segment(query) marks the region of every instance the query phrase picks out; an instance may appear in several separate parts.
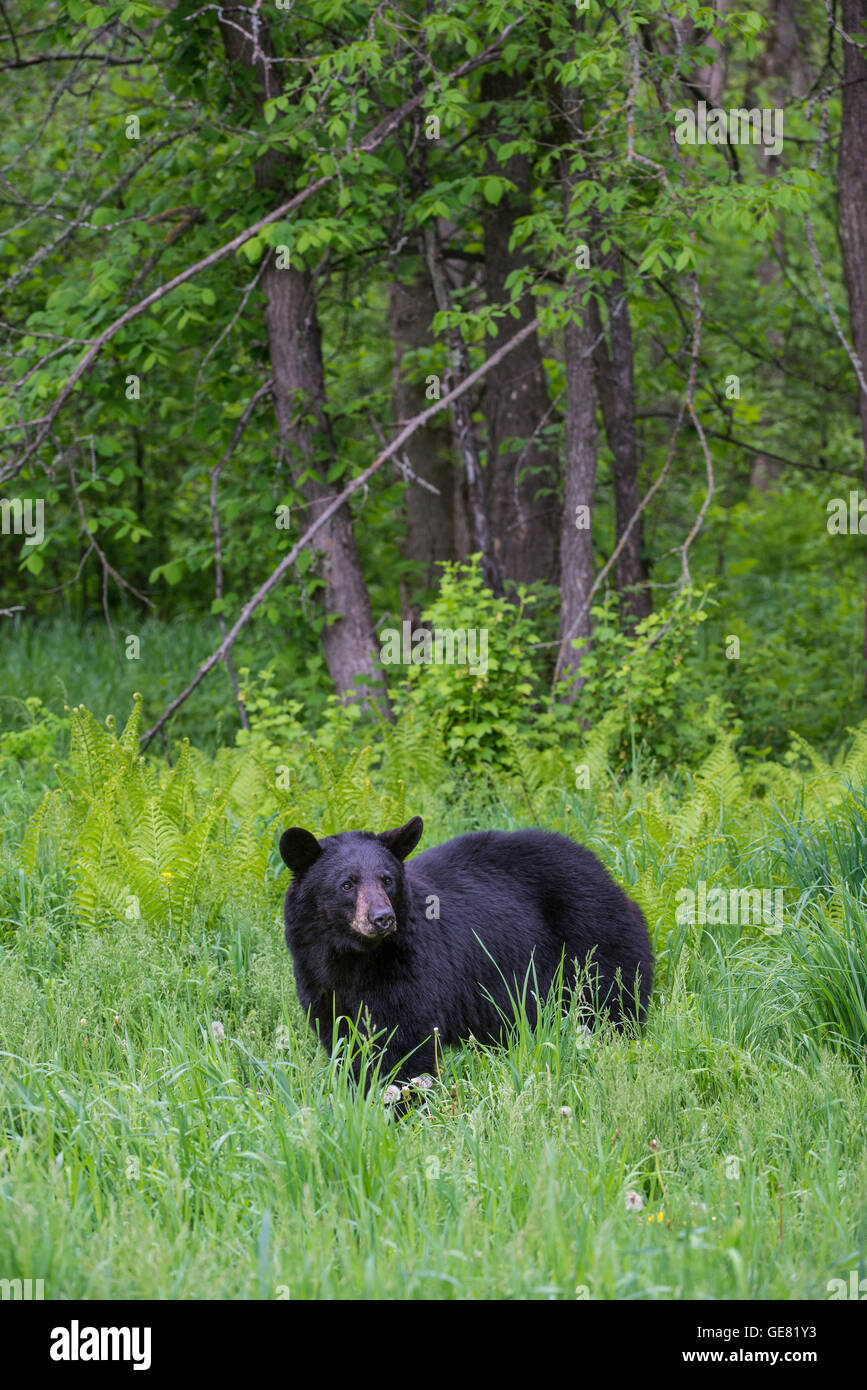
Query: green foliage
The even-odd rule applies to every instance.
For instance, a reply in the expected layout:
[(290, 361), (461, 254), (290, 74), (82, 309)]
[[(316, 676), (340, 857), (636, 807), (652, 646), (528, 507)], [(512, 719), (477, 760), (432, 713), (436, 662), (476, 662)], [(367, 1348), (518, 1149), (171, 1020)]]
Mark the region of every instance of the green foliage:
[[(714, 509), (702, 544), (706, 555), (725, 556), (713, 592), (715, 600), (699, 638), (699, 660), (692, 668), (691, 681), (718, 693), (731, 707), (747, 747), (779, 757), (785, 753), (792, 730), (816, 744), (838, 744), (844, 727), (863, 718), (864, 667), (861, 653), (863, 617), (863, 570), (856, 537), (829, 535), (826, 524), (825, 500), (846, 491), (840, 479), (821, 490), (783, 479), (764, 495), (755, 489), (727, 509)], [(737, 659), (720, 660), (733, 636), (739, 643)]]
[(278, 758), (282, 747), (306, 735), (304, 725), (297, 719), (303, 708), (300, 701), (283, 698), (275, 679), (274, 662), (252, 676), (248, 667), (241, 667), (238, 674), (241, 682), (240, 693), (251, 727), (251, 731), (240, 729), (236, 736), (236, 744), (243, 748), (254, 736), (268, 756)]
[[(544, 704), (538, 665), (531, 650), (539, 641), (530, 612), (536, 597), (521, 586), (514, 603), (494, 596), (483, 584), (478, 554), (466, 562), (445, 563), (438, 595), (422, 614), (422, 621), (434, 635), (439, 631), (465, 635), (467, 658), (464, 662), (430, 661), (408, 667), (403, 686), (393, 693), (398, 722), (408, 715), (441, 726), (449, 759), (469, 769), (510, 768), (513, 760), (510, 749), (527, 723), (528, 712)], [(475, 654), (475, 664), (469, 664), (470, 651)], [(473, 650), (470, 634), (476, 639)]]
[(718, 695), (699, 692), (694, 654), (697, 630), (707, 618), (708, 593), (684, 588), (667, 604), (639, 622), (632, 636), (618, 626), (616, 594), (591, 610), (594, 620), (592, 643), (581, 661), (580, 674), (583, 684), (578, 698), (581, 716), (593, 727), (606, 715), (617, 713), (622, 727), (618, 754), (623, 763), (634, 764), (638, 750), (645, 747), (660, 764), (691, 763), (712, 747), (731, 718), (731, 707)]
[(0, 730), (0, 775), (14, 763), (28, 763), (30, 771), (43, 772), (57, 755), (59, 738), (68, 728), (67, 721), (45, 707), (39, 696), (31, 695), (15, 702), (23, 727)]
[[(141, 3), (103, 7), (114, 43), (131, 61), (95, 70), (93, 91), (64, 83), (49, 55), (109, 40), (90, 28), (98, 5), (19, 6), (24, 62), (6, 73), (0, 155), (31, 213), (0, 231), (0, 271), (10, 290), (0, 391), (0, 425), (43, 416), (88, 343), (150, 291), (215, 252), (214, 228), (228, 239), (274, 207), (253, 166), (264, 152), (277, 152), (295, 189), (329, 177), (317, 196), (126, 323), (100, 354), (53, 423), (61, 467), (31, 460), (8, 490), (45, 499), (46, 535), (39, 546), (3, 535), (0, 583), (39, 618), (72, 608), (89, 639), (104, 598), (94, 537), (112, 568), (184, 629), (186, 679), (216, 640), (215, 610), (233, 615), (284, 554), (305, 514), (294, 460), (278, 457), (270, 403), (263, 398), (219, 479), (224, 595), (215, 599), (209, 481), (265, 373), (258, 271), (276, 244), (288, 246), (293, 266), (314, 270), (335, 461), (329, 480), (356, 475), (391, 429), (393, 352), (386, 329), (390, 281), (420, 275), (415, 232), (433, 216), (448, 218), (450, 252), (471, 264), (482, 253), (491, 210), (513, 224), (513, 246), (527, 256), (508, 276), (502, 304), (474, 285), (441, 320), (459, 324), (474, 367), (523, 295), (540, 315), (550, 398), (558, 403), (564, 383), (562, 329), (574, 311), (575, 241), (605, 227), (586, 274), (586, 298), (604, 299), (612, 248), (624, 261), (633, 338), (641, 479), (656, 476), (668, 449), (673, 403), (683, 398), (685, 357), (681, 345), (696, 270), (703, 302), (701, 357), (695, 400), (713, 451), (717, 493), (690, 556), (699, 591), (714, 579), (717, 604), (698, 642), (699, 662), (677, 692), (656, 667), (627, 681), (631, 715), (620, 756), (645, 746), (656, 760), (700, 759), (729, 707), (749, 747), (783, 757), (791, 730), (830, 746), (864, 713), (860, 634), (864, 589), (855, 538), (827, 535), (826, 500), (858, 478), (864, 454), (851, 404), (851, 368), (820, 296), (801, 228), (808, 209), (833, 302), (845, 304), (831, 163), (809, 169), (822, 118), (815, 103), (786, 101), (786, 154), (773, 166), (744, 147), (733, 178), (730, 149), (671, 145), (671, 117), (684, 98), (669, 54), (653, 42), (637, 48), (613, 11), (577, 28), (572, 0), (530, 8), (504, 46), (501, 60), (451, 82), (447, 73), (479, 54), (512, 13), (498, 0), (432, 12), (410, 0), (398, 22), (351, 5), (316, 7), (288, 26), (269, 16), (276, 88), (262, 111), (246, 106), (211, 12), (185, 1), (167, 8)], [(273, 674), (320, 732), (330, 686), (320, 644), (322, 575), (305, 552), (292, 577), (265, 601), (237, 661)], [(404, 481), (386, 469), (349, 505), (375, 617), (402, 609), (414, 572), (402, 539)], [(709, 39), (724, 46), (732, 91), (754, 90), (757, 104), (777, 106), (775, 79), (761, 75), (754, 53), (774, 29), (771, 12), (715, 12), (688, 0), (679, 31), (679, 72), (707, 63)], [(677, 579), (677, 552), (705, 485), (684, 429), (675, 468), (645, 517), (645, 546), (659, 589)], [(474, 726), (455, 754), (473, 766), (506, 766), (515, 710), (487, 685), (459, 697)], [(357, 147), (420, 79), (414, 50), (396, 35), (420, 32), (436, 78), (418, 117), (440, 121), (439, 139), (404, 124), (392, 139), (360, 156)], [(579, 82), (589, 121), (581, 151), (551, 131), (551, 104), (571, 81)], [(610, 553), (613, 516), (610, 459), (602, 442), (593, 531), (599, 553)], [(236, 719), (230, 704), (202, 689), (181, 717), (198, 746), (198, 725)], [(819, 81), (826, 60), (824, 10), (811, 2), (801, 60)], [(792, 464), (764, 495), (749, 487), (747, 464), (761, 447)], [(549, 646), (511, 674), (539, 712)], [(564, 218), (560, 178), (564, 149), (577, 176), (571, 217)], [(445, 344), (432, 338), (417, 347), (418, 363), (443, 374)], [(140, 685), (150, 711), (157, 695), (134, 676), (111, 675), (124, 700)], [(58, 169), (76, 222), (60, 226), (54, 205)], [(539, 435), (562, 453), (563, 421), (556, 409)], [(529, 624), (542, 644), (557, 638), (539, 603)], [(625, 654), (601, 634), (600, 650), (624, 675)], [(609, 709), (615, 686), (607, 677), (588, 698)], [(840, 125), (840, 96), (829, 96), (830, 149)], [(741, 636), (741, 659), (722, 662), (726, 634)], [(770, 241), (785, 252), (781, 274), (767, 275)], [(490, 100), (488, 71), (516, 78)], [(489, 444), (484, 407), (473, 419), (483, 454)], [(133, 633), (147, 628), (136, 606), (122, 616)], [(515, 159), (526, 161), (527, 195), (513, 181)], [(0, 671), (1, 693), (19, 694), (13, 674)], [(290, 531), (275, 526), (277, 507), (290, 508)], [(741, 383), (735, 398), (720, 389), (733, 373)], [(90, 690), (73, 689), (66, 701), (93, 700)], [(673, 715), (654, 714), (653, 690)], [(423, 170), (405, 151), (424, 149)], [(32, 689), (49, 707), (55, 690)]]

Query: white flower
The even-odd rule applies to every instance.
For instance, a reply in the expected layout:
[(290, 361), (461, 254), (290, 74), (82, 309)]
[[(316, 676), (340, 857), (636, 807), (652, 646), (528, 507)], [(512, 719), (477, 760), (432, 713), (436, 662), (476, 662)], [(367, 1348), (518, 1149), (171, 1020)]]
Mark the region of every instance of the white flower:
[(571, 1107), (563, 1105), (565, 1106), (560, 1107), (560, 1115), (566, 1119), (571, 1118), (572, 1114), (572, 1110)]
[(422, 1090), (430, 1090), (434, 1085), (434, 1079), (428, 1074), (425, 1074), (411, 1078), (410, 1084)]
[(219, 1021), (213, 1021), (211, 1024), (212, 1035), (215, 1042), (222, 1042), (225, 1038), (225, 1030), (223, 1024)]
[(643, 1209), (645, 1204), (642, 1195), (631, 1189), (626, 1195), (625, 1201), (627, 1210), (632, 1211), (639, 1211)]
[(392, 1105), (401, 1098), (401, 1092), (399, 1087), (393, 1084), (391, 1084), (384, 1089), (382, 1096), (382, 1100), (385, 1105)]

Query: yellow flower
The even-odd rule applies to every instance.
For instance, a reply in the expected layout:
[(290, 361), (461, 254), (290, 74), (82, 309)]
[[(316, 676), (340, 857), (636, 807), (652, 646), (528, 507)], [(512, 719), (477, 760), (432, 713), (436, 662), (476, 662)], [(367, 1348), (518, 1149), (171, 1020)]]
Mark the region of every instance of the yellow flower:
[(174, 877), (171, 871), (164, 871), (161, 876), (165, 878), (170, 878)]

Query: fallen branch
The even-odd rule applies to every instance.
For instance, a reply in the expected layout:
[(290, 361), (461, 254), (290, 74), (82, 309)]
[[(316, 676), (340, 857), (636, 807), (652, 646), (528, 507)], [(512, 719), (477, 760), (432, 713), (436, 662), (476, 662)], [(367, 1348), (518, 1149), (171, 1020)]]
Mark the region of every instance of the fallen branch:
[(255, 611), (295, 562), (298, 556), (322, 526), (343, 506), (350, 496), (361, 489), (386, 461), (400, 450), (408, 438), (434, 415), (447, 408), (538, 327), (538, 319), (534, 318), (473, 372), (462, 380), (454, 389), (410, 421), (372, 463), (329, 503), (244, 607), (235, 623), (219, 646), (203, 664), (189, 685), (169, 705), (153, 727), (142, 736), (141, 750), (145, 750), (156, 735), (214, 667), (223, 660), (226, 654)]

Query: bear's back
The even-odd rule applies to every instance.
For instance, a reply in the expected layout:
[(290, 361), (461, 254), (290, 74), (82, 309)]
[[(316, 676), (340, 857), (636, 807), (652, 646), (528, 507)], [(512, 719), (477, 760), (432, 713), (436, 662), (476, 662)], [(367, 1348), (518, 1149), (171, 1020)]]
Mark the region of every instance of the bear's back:
[(554, 891), (576, 892), (593, 890), (613, 890), (619, 896), (621, 891), (610, 877), (599, 859), (590, 851), (561, 834), (531, 828), (514, 831), (485, 831), (471, 832), (424, 851), (407, 862), (406, 871), (411, 883), (447, 878), (457, 887), (467, 874), (469, 883), (477, 885), (481, 876), (492, 876), (501, 881), (518, 878), (536, 892), (541, 884)]

